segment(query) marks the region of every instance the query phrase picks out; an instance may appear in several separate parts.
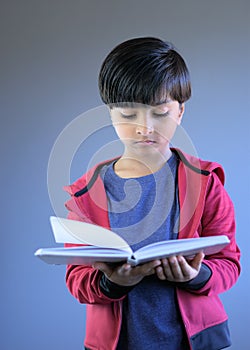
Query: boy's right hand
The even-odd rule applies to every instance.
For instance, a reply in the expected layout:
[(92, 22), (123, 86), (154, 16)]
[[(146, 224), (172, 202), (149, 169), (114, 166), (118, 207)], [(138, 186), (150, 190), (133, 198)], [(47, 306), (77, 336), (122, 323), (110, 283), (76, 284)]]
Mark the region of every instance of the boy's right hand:
[(112, 282), (119, 285), (124, 286), (131, 286), (135, 285), (141, 281), (145, 277), (151, 275), (155, 273), (155, 268), (161, 264), (161, 260), (156, 260), (134, 267), (127, 263), (114, 267), (113, 267), (106, 263), (100, 262), (93, 263), (93, 267), (103, 272), (108, 279)]

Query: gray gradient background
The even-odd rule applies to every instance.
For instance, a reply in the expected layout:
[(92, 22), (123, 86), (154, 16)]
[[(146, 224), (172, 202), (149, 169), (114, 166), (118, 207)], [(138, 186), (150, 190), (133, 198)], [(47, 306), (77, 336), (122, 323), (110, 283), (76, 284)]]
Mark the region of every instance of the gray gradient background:
[[(52, 146), (62, 129), (73, 119), (84, 111), (101, 105), (97, 87), (97, 77), (101, 62), (110, 49), (120, 42), (131, 37), (148, 35), (157, 36), (172, 41), (184, 56), (191, 71), (193, 86), (193, 97), (187, 105), (183, 125), (194, 143), (199, 156), (222, 163), (226, 172), (226, 187), (235, 204), (237, 219), (237, 238), (242, 251), (243, 272), (236, 286), (221, 296), (229, 316), (234, 350), (247, 350), (249, 346), (249, 290), (250, 286), (249, 271), (249, 196), (249, 150), (249, 61), (249, 0), (171, 1), (124, 1), (6, 0), (1, 2), (0, 12), (1, 54), (0, 74), (1, 84), (0, 102), (1, 110), (1, 240), (1, 286), (0, 290), (1, 314), (0, 348), (4, 350), (25, 349), (81, 349), (84, 336), (85, 308), (70, 296), (65, 286), (64, 279), (65, 268), (46, 265), (32, 256), (34, 252), (40, 246), (50, 246), (54, 243), (48, 220), (53, 211), (47, 191), (47, 165)], [(97, 142), (93, 138), (72, 164), (72, 179), (84, 172), (92, 147)]]

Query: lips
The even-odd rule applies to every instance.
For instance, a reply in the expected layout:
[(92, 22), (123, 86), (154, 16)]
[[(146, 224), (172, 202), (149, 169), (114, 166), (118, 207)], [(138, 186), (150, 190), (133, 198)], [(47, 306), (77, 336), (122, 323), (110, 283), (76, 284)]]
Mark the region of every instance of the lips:
[(156, 142), (156, 141), (149, 139), (144, 139), (146, 140), (142, 140), (135, 142), (139, 144), (144, 144), (149, 145), (157, 143)]

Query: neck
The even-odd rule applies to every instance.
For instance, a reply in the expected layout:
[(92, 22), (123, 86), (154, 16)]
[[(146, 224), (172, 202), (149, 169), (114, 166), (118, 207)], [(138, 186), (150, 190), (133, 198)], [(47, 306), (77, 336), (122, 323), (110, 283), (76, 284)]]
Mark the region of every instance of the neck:
[(123, 155), (115, 164), (114, 170), (118, 176), (125, 178), (138, 177), (148, 175), (154, 173), (160, 169), (166, 162), (171, 157), (172, 153), (170, 149), (168, 153), (163, 156), (161, 154), (158, 158), (155, 154), (153, 157), (138, 157), (129, 155), (125, 152)]

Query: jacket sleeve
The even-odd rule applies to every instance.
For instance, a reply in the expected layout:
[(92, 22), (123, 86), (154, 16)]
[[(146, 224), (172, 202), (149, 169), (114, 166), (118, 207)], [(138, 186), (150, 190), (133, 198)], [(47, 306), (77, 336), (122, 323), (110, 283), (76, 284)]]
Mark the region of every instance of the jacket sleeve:
[(240, 257), (240, 252), (235, 239), (235, 217), (233, 204), (219, 178), (215, 173), (211, 173), (206, 195), (203, 213), (199, 230), (201, 236), (225, 235), (229, 238), (230, 242), (222, 251), (214, 255), (206, 256), (203, 263), (212, 271), (211, 275), (206, 284), (198, 290), (192, 290), (193, 293), (208, 295), (219, 294), (231, 288), (237, 281), (240, 271), (240, 265), (239, 261)]
[[(105, 292), (105, 290), (102, 286), (101, 280), (103, 279), (103, 273), (96, 269), (91, 266), (85, 265), (68, 265), (66, 269), (66, 284), (70, 292), (80, 303), (95, 304), (95, 303), (102, 304), (107, 304), (116, 301), (121, 300), (126, 296), (127, 290), (125, 289), (123, 294), (121, 290), (117, 293)], [(70, 211), (68, 215), (68, 219), (76, 220), (81, 221), (85, 221), (84, 218), (79, 216), (74, 212)], [(77, 246), (72, 244), (65, 244), (66, 247), (73, 246)], [(90, 221), (87, 219), (86, 217), (86, 221)]]

